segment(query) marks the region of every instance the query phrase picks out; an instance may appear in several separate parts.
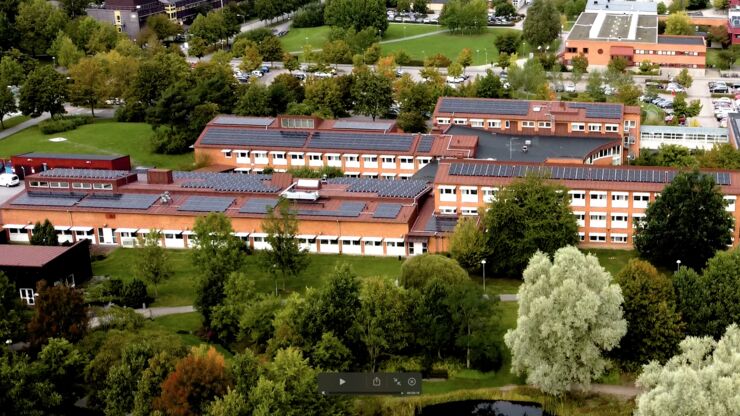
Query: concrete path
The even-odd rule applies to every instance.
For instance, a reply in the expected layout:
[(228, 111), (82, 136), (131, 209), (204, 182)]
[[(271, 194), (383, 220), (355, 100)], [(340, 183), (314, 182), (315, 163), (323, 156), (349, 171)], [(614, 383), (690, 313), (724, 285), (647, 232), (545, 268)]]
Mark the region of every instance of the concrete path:
[(43, 113), (41, 116), (27, 120), (19, 124), (1, 131), (0, 132), (0, 140), (1, 140), (14, 134), (29, 127), (36, 125), (42, 121), (47, 119), (50, 117), (49, 113)]
[[(24, 122), (10, 128), (0, 131), (0, 140), (1, 140), (27, 128), (37, 125), (42, 121), (50, 118), (50, 113), (43, 113), (40, 117), (32, 118)], [(115, 108), (95, 109), (95, 119), (110, 119), (114, 117)], [(66, 105), (64, 109), (68, 112), (64, 115), (90, 115), (90, 109)]]
[(179, 314), (195, 312), (194, 306), (190, 305), (189, 306), (169, 307), (158, 307), (142, 309), (136, 309), (135, 311), (140, 314), (141, 314), (147, 318), (152, 319), (163, 316)]
[(501, 302), (518, 302), (518, 294), (501, 294), (500, 293), (499, 298)]
[[(409, 40), (417, 39), (431, 36), (448, 32), (450, 31), (447, 29), (443, 29), (441, 30), (425, 33), (394, 39), (383, 41), (377, 42), (380, 44), (388, 44), (402, 42)], [(314, 52), (321, 52), (323, 48), (315, 48), (311, 50)], [(301, 50), (296, 51), (290, 51), (289, 53), (295, 54), (304, 52)]]

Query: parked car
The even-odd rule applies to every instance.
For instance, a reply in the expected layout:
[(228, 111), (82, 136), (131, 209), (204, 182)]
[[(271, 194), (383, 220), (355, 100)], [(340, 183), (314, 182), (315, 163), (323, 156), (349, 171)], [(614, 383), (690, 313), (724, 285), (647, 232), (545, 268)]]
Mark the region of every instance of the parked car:
[(264, 74), (270, 72), (270, 68), (266, 65), (262, 65), (259, 70)]
[(603, 84), (601, 87), (601, 88), (604, 93), (604, 94), (609, 96), (614, 94), (616, 91), (614, 88), (607, 84)]
[(685, 92), (685, 88), (682, 86), (676, 83), (669, 83), (666, 88), (667, 93), (668, 92), (675, 93)]
[(4, 173), (0, 174), (0, 186), (10, 187), (14, 186), (18, 186), (20, 183), (20, 181), (17, 175), (8, 173)]
[(564, 84), (564, 91), (568, 93), (575, 93), (576, 91), (576, 86), (574, 82), (570, 81), (566, 81)]
[(264, 74), (263, 73), (261, 70), (254, 70), (251, 72), (251, 76), (254, 76), (259, 78), (263, 77)]
[(306, 74), (303, 72), (294, 72), (293, 71), (292, 76), (300, 80), (305, 80), (306, 78)]

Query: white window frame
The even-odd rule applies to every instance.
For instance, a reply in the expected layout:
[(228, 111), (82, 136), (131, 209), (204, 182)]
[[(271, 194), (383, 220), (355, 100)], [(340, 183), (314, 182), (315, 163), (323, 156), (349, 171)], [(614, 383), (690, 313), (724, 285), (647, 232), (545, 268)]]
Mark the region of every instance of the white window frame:
[(646, 209), (650, 201), (650, 194), (641, 192), (634, 192), (632, 198), (632, 202), (633, 208)]
[(449, 125), (450, 123), (450, 118), (443, 118), (439, 117), (435, 120), (437, 120), (437, 124), (442, 125)]
[(621, 244), (627, 244), (628, 240), (628, 234), (618, 233), (616, 234), (612, 234), (610, 235), (610, 239), (612, 243)]
[(585, 131), (585, 123), (571, 123), (571, 131)]
[(601, 124), (597, 123), (589, 123), (588, 126), (589, 132), (601, 132)]
[(538, 128), (551, 128), (551, 122), (547, 121), (539, 121), (538, 124)]
[(457, 208), (453, 206), (440, 206), (440, 213), (446, 215), (456, 215), (457, 213)]
[(442, 185), (438, 186), (439, 196), (440, 201), (451, 202), (457, 201), (457, 191), (455, 186), (449, 186)]
[(501, 128), (501, 120), (487, 120), (487, 124), (489, 128)]
[(28, 305), (35, 305), (35, 292), (33, 288), (20, 288), (19, 291), (20, 298)]
[(534, 128), (535, 126), (535, 122), (533, 121), (525, 120), (520, 122), (522, 128)]
[(589, 242), (594, 243), (605, 243), (606, 241), (606, 233), (589, 233)]
[(619, 131), (619, 125), (617, 124), (605, 124), (605, 132), (615, 132), (615, 133)]
[(730, 212), (734, 212), (736, 208), (736, 196), (724, 196), (724, 200), (727, 201), (728, 205), (726, 207), (726, 211)]
[(471, 127), (476, 127), (480, 128), (484, 126), (484, 122), (483, 119), (470, 119)]

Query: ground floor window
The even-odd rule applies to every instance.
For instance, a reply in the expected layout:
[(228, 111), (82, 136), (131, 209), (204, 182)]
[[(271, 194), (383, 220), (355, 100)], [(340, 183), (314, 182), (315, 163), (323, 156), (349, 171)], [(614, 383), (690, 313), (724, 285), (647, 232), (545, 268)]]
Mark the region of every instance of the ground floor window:
[(22, 288), (19, 290), (21, 299), (27, 304), (29, 305), (33, 305), (35, 304), (34, 289), (28, 288)]

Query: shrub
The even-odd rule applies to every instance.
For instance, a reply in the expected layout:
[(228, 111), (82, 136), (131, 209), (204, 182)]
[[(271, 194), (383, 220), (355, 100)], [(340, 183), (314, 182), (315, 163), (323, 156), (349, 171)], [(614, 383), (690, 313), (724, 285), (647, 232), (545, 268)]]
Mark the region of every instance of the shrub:
[(315, 3), (311, 3), (300, 9), (295, 15), (293, 19), (292, 28), (318, 27), (324, 25), (324, 5), (317, 2)]
[(121, 303), (125, 306), (136, 308), (142, 307), (142, 304), (147, 304), (151, 302), (152, 298), (148, 296), (146, 284), (142, 281), (138, 279), (135, 279), (124, 285), (121, 294)]
[(126, 102), (125, 104), (117, 108), (115, 112), (115, 120), (121, 122), (144, 122), (146, 114), (146, 108), (143, 103), (139, 102)]
[(160, 127), (155, 132), (151, 139), (152, 149), (155, 153), (164, 154), (179, 154), (187, 152), (193, 141), (189, 134), (184, 132), (172, 130), (165, 127)]
[(39, 123), (39, 129), (44, 134), (50, 134), (72, 130), (82, 125), (92, 123), (94, 119), (90, 116), (65, 116), (45, 120)]

